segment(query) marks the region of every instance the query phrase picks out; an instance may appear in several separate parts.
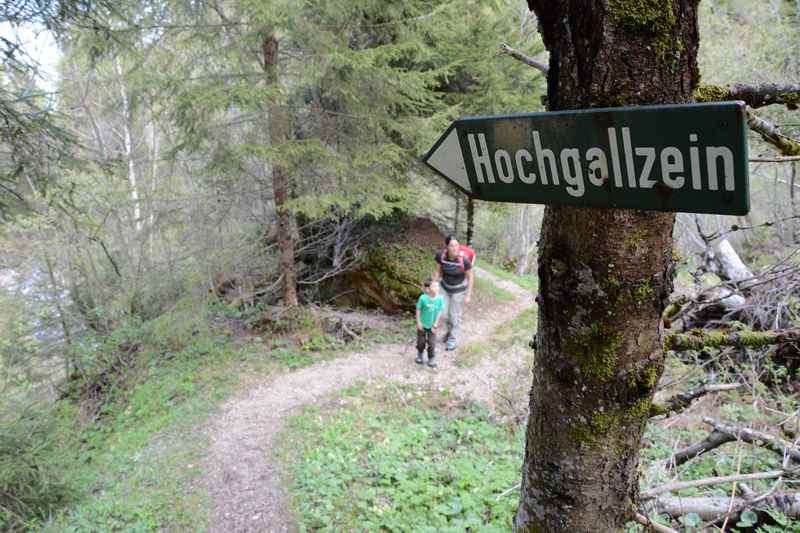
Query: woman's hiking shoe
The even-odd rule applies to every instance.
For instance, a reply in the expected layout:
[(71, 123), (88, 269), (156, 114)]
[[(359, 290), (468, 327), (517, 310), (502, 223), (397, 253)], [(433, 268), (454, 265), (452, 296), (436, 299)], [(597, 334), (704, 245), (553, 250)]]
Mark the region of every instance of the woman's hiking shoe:
[(423, 356), (422, 352), (419, 352), (415, 360), (416, 363), (418, 364), (422, 364), (424, 363)]
[(447, 341), (446, 348), (446, 350), (451, 351), (456, 349), (456, 343), (455, 339), (451, 338)]
[(427, 365), (428, 366), (432, 368), (436, 368), (437, 366), (437, 364), (433, 358), (432, 358), (428, 360)]

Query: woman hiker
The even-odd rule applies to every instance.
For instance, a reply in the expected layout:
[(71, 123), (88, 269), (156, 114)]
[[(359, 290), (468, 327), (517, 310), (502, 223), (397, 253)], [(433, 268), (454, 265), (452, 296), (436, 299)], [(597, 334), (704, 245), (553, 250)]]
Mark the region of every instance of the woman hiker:
[(446, 341), (446, 350), (454, 350), (457, 346), (460, 324), (464, 306), (470, 302), (474, 282), (474, 278), (471, 261), (460, 252), (460, 244), (456, 238), (450, 238), (446, 249), (436, 254), (435, 259), (438, 265), (436, 278), (440, 283), (445, 304), (444, 317), (445, 334), (442, 339)]

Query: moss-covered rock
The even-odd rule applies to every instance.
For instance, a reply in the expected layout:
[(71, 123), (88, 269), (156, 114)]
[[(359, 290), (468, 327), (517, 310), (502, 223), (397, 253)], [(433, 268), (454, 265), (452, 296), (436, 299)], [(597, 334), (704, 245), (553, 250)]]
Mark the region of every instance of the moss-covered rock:
[(436, 271), (435, 253), (444, 248), (444, 236), (430, 220), (417, 218), (405, 221), (382, 231), (369, 245), (359, 265), (351, 271), (337, 278), (333, 283), (337, 296), (333, 299), (340, 305), (377, 307), (388, 313), (411, 311), (422, 290), (422, 282)]

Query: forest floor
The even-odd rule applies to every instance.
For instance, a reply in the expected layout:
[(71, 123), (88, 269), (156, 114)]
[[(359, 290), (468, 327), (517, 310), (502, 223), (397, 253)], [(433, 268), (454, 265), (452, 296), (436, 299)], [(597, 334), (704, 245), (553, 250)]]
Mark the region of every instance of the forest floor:
[(283, 532), (296, 530), (289, 502), (285, 468), (276, 456), (278, 438), (290, 417), (304, 407), (324, 400), (328, 396), (357, 382), (384, 382), (420, 384), (449, 390), (459, 397), (483, 403), (492, 408), (496, 400), (497, 384), (531, 362), (532, 351), (517, 349), (505, 351), (500, 358), (482, 358), (475, 362), (465, 363), (470, 353), (469, 348), (490, 340), (494, 331), (508, 323), (533, 306), (533, 294), (512, 282), (501, 279), (484, 270), (476, 268), (477, 277), (487, 280), (512, 295), (513, 299), (487, 307), (473, 304), (465, 311), (459, 349), (448, 353), (441, 344), (437, 348), (438, 369), (414, 364), (415, 348), (411, 343), (377, 345), (368, 351), (355, 353), (298, 370), (262, 378), (254, 377), (242, 391), (226, 402), (207, 428), (210, 446), (205, 466), (205, 482), (212, 505), (209, 528), (213, 532)]

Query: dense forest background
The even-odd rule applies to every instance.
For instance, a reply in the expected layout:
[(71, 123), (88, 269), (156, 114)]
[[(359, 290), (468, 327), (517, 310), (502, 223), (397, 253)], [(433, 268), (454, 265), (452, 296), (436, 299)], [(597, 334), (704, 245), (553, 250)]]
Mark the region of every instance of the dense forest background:
[[(426, 224), (470, 241), (482, 262), (535, 284), (536, 249), (542, 206), (473, 202), (425, 168), (419, 160), (452, 120), (461, 116), (544, 111), (545, 74), (500, 50), (503, 43), (545, 65), (548, 59), (527, 3), (515, 0), (412, 1), (178, 2), (65, 2), (7, 3), (1, 16), (0, 136), (0, 529), (86, 530), (100, 525), (117, 530), (190, 528), (162, 509), (125, 508), (123, 495), (104, 502), (92, 490), (110, 490), (104, 471), (116, 480), (153, 437), (185, 417), (185, 404), (225, 388), (233, 367), (254, 364), (244, 339), (269, 339), (269, 364), (304, 365), (321, 354), (343, 349), (321, 316), (332, 304), (361, 304), (390, 311), (407, 310), (431, 258), (402, 239)], [(676, 226), (676, 304), (668, 321), (676, 329), (710, 328), (751, 332), (800, 328), (800, 150), (779, 149), (754, 132), (750, 134), (751, 213), (744, 218), (680, 214)], [(787, 0), (704, 0), (700, 5), (702, 85), (800, 83), (800, 2)], [(672, 352), (672, 368), (694, 373), (682, 383), (742, 382), (749, 392), (731, 393), (729, 415), (744, 425), (763, 422), (797, 444), (799, 357), (796, 336), (792, 343), (733, 347), (709, 346)], [(761, 107), (757, 113), (791, 140), (800, 138), (797, 103)], [(52, 35), (55, 44), (43, 53), (57, 59), (54, 72), (31, 44), (34, 34)], [(377, 282), (386, 291), (382, 298), (343, 299), (348, 290), (366, 295)], [(692, 472), (697, 478), (731, 468), (733, 458)], [(523, 400), (530, 378), (524, 371), (509, 390)], [(698, 513), (671, 521), (688, 529), (701, 525)], [(739, 257), (747, 274), (732, 275), (726, 260)], [(799, 527), (778, 511), (771, 511), (771, 524)], [(759, 455), (750, 467), (757, 471), (776, 466)], [(151, 433), (123, 433), (137, 423)], [(511, 409), (507, 417), (518, 424), (525, 416)], [(658, 438), (679, 438), (658, 425)], [(742, 515), (743, 529), (759, 518)], [(410, 331), (402, 321), (392, 335)]]

